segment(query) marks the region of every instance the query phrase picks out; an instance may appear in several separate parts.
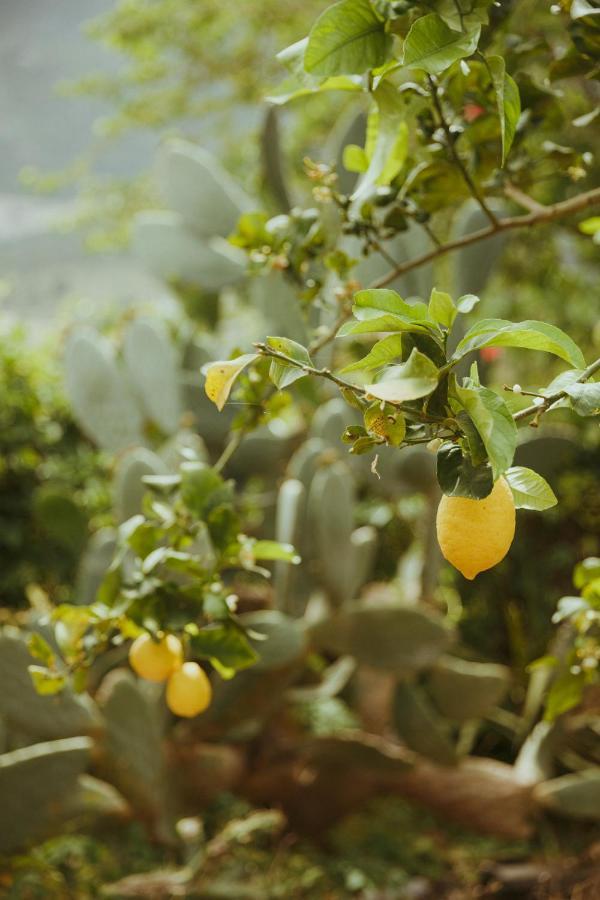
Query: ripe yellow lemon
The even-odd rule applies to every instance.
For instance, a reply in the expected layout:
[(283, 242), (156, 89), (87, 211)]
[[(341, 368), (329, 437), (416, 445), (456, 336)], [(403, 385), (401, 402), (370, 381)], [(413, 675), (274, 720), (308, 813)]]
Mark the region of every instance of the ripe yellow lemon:
[(177, 715), (185, 717), (193, 717), (204, 711), (209, 706), (212, 696), (212, 690), (210, 682), (204, 670), (195, 662), (185, 662), (182, 667), (171, 675), (167, 684), (166, 699), (169, 709)]
[(143, 634), (134, 640), (130, 648), (129, 655), (130, 665), (139, 676), (154, 682), (164, 682), (173, 671), (181, 667), (183, 660), (183, 648), (178, 638), (173, 635), (167, 635), (159, 641), (155, 641), (149, 634)]
[(492, 567), (502, 560), (510, 548), (515, 532), (515, 507), (511, 489), (504, 478), (500, 477), (496, 482), (491, 493), (482, 500), (443, 496), (438, 508), (436, 521), (438, 541), (444, 557), (468, 579), (472, 580), (479, 573)]

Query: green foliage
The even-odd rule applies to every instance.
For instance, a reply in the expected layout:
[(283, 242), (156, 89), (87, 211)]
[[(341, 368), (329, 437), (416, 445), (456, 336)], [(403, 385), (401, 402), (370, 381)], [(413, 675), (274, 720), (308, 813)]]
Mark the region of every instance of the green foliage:
[(106, 463), (80, 434), (62, 393), (58, 368), (46, 352), (32, 348), (20, 331), (12, 330), (1, 338), (0, 345), (0, 431), (1, 435), (0, 492), (0, 563), (3, 574), (3, 603), (11, 608), (23, 606), (28, 585), (38, 585), (65, 600), (74, 579), (79, 555), (90, 526), (101, 520), (110, 508)]

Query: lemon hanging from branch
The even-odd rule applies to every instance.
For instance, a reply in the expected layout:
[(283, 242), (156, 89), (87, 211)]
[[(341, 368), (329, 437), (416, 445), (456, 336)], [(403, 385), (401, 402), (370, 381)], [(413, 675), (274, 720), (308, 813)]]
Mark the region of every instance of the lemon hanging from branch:
[(493, 567), (505, 557), (514, 539), (516, 516), (512, 491), (505, 479), (500, 477), (487, 497), (479, 500), (460, 497), (443, 496), (438, 508), (436, 521), (438, 541), (444, 557), (468, 579), (472, 580), (481, 572)]

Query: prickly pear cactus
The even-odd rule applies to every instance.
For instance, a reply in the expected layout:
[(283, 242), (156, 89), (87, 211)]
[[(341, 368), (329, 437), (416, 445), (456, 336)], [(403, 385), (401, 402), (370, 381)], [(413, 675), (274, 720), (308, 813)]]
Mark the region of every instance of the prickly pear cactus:
[(27, 667), (35, 661), (30, 655), (22, 634), (13, 629), (7, 629), (0, 633), (0, 715), (7, 726), (35, 739), (51, 739), (84, 734), (94, 734), (101, 726), (101, 718), (93, 700), (86, 695), (76, 695), (67, 690), (51, 696), (42, 696), (35, 689)]
[(600, 772), (596, 768), (566, 775), (544, 782), (536, 787), (533, 794), (535, 800), (543, 807), (557, 814), (571, 818), (596, 822), (600, 821)]
[(352, 655), (360, 663), (404, 676), (428, 669), (436, 662), (452, 641), (453, 633), (442, 620), (412, 606), (398, 604), (358, 601), (346, 605), (332, 616), (317, 622), (311, 627), (310, 633), (313, 646), (342, 655)]
[(164, 434), (169, 435), (176, 431), (181, 417), (181, 402), (178, 378), (179, 372), (179, 363), (176, 350), (162, 322), (143, 318), (136, 318), (125, 330), (123, 341), (123, 356), (131, 382), (146, 417), (157, 425)]
[(333, 598), (334, 605), (339, 605), (347, 598), (348, 588), (347, 582), (350, 540), (354, 513), (355, 497), (355, 487), (351, 473), (344, 463), (337, 463), (319, 470), (312, 481), (308, 497), (308, 525), (313, 538), (313, 548), (318, 560), (320, 569), (320, 578)]
[(62, 821), (68, 812), (68, 800), (78, 788), (78, 778), (89, 765), (92, 742), (88, 737), (74, 737), (37, 744), (0, 755), (0, 853), (12, 852), (44, 834), (48, 828)]
[(82, 605), (89, 605), (94, 602), (97, 592), (109, 566), (113, 559), (117, 546), (117, 535), (115, 530), (111, 528), (102, 528), (91, 537), (81, 558), (75, 584), (73, 602)]
[(129, 385), (115, 357), (111, 343), (94, 329), (87, 328), (74, 330), (68, 337), (65, 352), (65, 371), (67, 392), (74, 415), (84, 432), (103, 449), (118, 452), (130, 446), (137, 446), (144, 443), (142, 432), (143, 418)]
[(407, 746), (416, 752), (443, 765), (453, 765), (457, 760), (455, 749), (449, 734), (448, 726), (431, 705), (422, 689), (417, 685), (405, 683), (398, 683), (393, 700), (394, 721), (396, 730)]
[(105, 678), (98, 695), (98, 701), (105, 719), (105, 730), (99, 746), (99, 769), (102, 775), (119, 790), (138, 812), (156, 824), (164, 824), (166, 809), (165, 761), (163, 753), (158, 700), (161, 692), (153, 690), (154, 686), (139, 684), (131, 673), (125, 670), (115, 670)]
[(164, 142), (159, 152), (157, 166), (157, 178), (161, 192), (168, 206), (179, 214), (187, 225), (191, 226), (197, 234), (207, 237), (215, 234), (225, 238), (233, 231), (241, 214), (254, 209), (252, 201), (211, 153), (195, 144), (178, 138)]
[(205, 239), (195, 235), (178, 213), (167, 210), (140, 212), (133, 221), (132, 248), (134, 253), (151, 273), (165, 281), (176, 281), (193, 285), (208, 291), (218, 291), (227, 286), (241, 281), (245, 276), (246, 259), (244, 254), (221, 237), (217, 236)]
[(473, 662), (449, 656), (445, 656), (438, 660), (429, 675), (427, 684), (435, 705), (444, 716), (454, 721), (462, 722), (484, 716), (500, 703), (506, 694), (510, 683), (510, 670), (506, 667), (498, 664)]
[(142, 501), (147, 489), (143, 481), (144, 476), (166, 474), (168, 469), (161, 457), (146, 448), (136, 448), (126, 453), (120, 460), (115, 475), (113, 488), (116, 512), (120, 521), (124, 521), (140, 512), (142, 508)]

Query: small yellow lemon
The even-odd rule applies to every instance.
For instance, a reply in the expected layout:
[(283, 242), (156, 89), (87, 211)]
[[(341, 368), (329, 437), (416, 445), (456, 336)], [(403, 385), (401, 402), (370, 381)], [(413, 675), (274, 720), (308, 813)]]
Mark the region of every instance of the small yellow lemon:
[(209, 706), (212, 696), (212, 690), (210, 682), (204, 670), (195, 662), (185, 662), (182, 667), (171, 675), (167, 684), (166, 699), (169, 709), (177, 715), (185, 717), (193, 717), (204, 711)]
[(502, 476), (496, 482), (491, 493), (481, 500), (443, 496), (438, 508), (436, 521), (438, 541), (444, 557), (468, 579), (472, 580), (479, 573), (492, 567), (502, 560), (510, 548), (515, 532), (515, 507), (511, 489)]
[(134, 640), (130, 648), (129, 655), (130, 665), (139, 676), (154, 682), (164, 682), (172, 672), (181, 667), (183, 660), (183, 648), (178, 638), (173, 635), (167, 635), (159, 641), (155, 641), (149, 634), (142, 634)]

